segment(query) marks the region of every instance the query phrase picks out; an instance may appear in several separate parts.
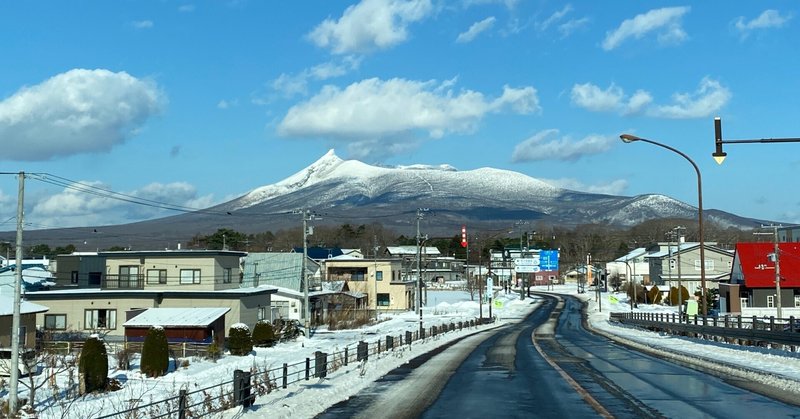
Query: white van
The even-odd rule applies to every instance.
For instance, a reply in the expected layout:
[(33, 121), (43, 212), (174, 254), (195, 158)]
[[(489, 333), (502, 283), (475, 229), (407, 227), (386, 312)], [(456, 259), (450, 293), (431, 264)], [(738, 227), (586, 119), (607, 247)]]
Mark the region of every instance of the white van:
[[(19, 374), (20, 377), (30, 373), (29, 366), (33, 367), (30, 361), (34, 359), (36, 354), (34, 350), (28, 349), (29, 350), (24, 350), (20, 356), (20, 360), (18, 368)], [(11, 376), (11, 356), (12, 352), (10, 348), (0, 348), (0, 376)]]

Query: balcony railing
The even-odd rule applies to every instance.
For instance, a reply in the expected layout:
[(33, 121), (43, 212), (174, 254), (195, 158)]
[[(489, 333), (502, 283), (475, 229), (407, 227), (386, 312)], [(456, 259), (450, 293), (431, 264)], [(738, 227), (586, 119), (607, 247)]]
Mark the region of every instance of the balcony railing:
[(132, 275), (126, 275), (106, 274), (101, 283), (101, 289), (129, 289), (140, 290), (144, 288), (144, 274)]

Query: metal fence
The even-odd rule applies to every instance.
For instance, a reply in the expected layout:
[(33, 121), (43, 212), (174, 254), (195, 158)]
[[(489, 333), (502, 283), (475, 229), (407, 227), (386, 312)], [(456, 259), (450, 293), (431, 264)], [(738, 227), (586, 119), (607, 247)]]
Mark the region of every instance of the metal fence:
[(481, 324), (476, 320), (454, 322), (416, 331), (407, 331), (398, 335), (387, 335), (372, 342), (361, 341), (347, 345), (341, 351), (330, 353), (316, 351), (312, 355), (293, 363), (285, 363), (278, 367), (269, 369), (261, 369), (255, 366), (249, 371), (235, 370), (232, 380), (198, 390), (189, 391), (181, 389), (178, 395), (144, 405), (138, 405), (100, 417), (97, 419), (118, 418), (198, 418), (238, 406), (248, 407), (253, 405), (257, 397), (286, 388), (292, 384), (316, 378), (325, 378), (331, 373), (354, 362), (368, 360), (370, 356), (394, 350), (404, 345), (410, 345), (416, 341), (453, 331), (477, 327)]
[(730, 343), (755, 346), (771, 345), (775, 346), (784, 345), (794, 352), (800, 347), (800, 320), (790, 317), (786, 319), (772, 317), (744, 316), (703, 316), (697, 315), (689, 316), (685, 315), (681, 316), (675, 313), (631, 312), (610, 313), (610, 320), (658, 331), (662, 331), (675, 334), (688, 335), (724, 340)]

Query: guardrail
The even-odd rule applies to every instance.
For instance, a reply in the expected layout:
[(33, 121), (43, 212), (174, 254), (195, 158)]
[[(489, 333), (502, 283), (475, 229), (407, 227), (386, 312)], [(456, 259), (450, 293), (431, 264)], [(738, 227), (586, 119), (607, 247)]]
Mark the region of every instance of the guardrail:
[(734, 316), (680, 316), (674, 313), (634, 312), (619, 312), (610, 314), (610, 320), (658, 331), (663, 331), (675, 334), (720, 338), (732, 343), (737, 343), (743, 345), (758, 346), (766, 344), (775, 345), (787, 345), (794, 353), (800, 346), (800, 320), (793, 318), (785, 319)]
[(285, 389), (291, 384), (316, 378), (325, 378), (329, 374), (351, 363), (366, 360), (372, 355), (394, 350), (404, 345), (410, 345), (414, 342), (445, 333), (466, 328), (473, 328), (488, 321), (482, 321), (473, 320), (428, 327), (420, 331), (407, 331), (399, 335), (388, 335), (371, 343), (361, 341), (345, 346), (343, 350), (329, 354), (319, 351), (314, 352), (312, 357), (308, 357), (270, 369), (260, 369), (254, 366), (250, 371), (235, 370), (232, 380), (198, 390), (189, 391), (185, 389), (179, 390), (179, 394), (149, 404), (140, 404), (136, 400), (130, 408), (98, 417), (98, 419), (147, 417), (152, 418), (199, 418), (238, 406), (248, 407), (253, 405), (257, 396), (262, 396), (281, 389)]

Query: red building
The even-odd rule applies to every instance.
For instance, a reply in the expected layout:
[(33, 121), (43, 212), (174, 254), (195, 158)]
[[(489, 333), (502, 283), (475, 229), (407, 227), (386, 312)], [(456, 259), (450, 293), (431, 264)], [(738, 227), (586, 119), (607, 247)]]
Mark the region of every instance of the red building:
[[(777, 305), (776, 274), (776, 265), (774, 255), (774, 243), (761, 242), (757, 243), (737, 243), (731, 273), (730, 284), (720, 284), (720, 311), (724, 313), (751, 315), (769, 315), (775, 315)], [(778, 262), (780, 278), (782, 317), (800, 314), (800, 243), (779, 243)], [(749, 310), (751, 309), (767, 309), (765, 310)]]

